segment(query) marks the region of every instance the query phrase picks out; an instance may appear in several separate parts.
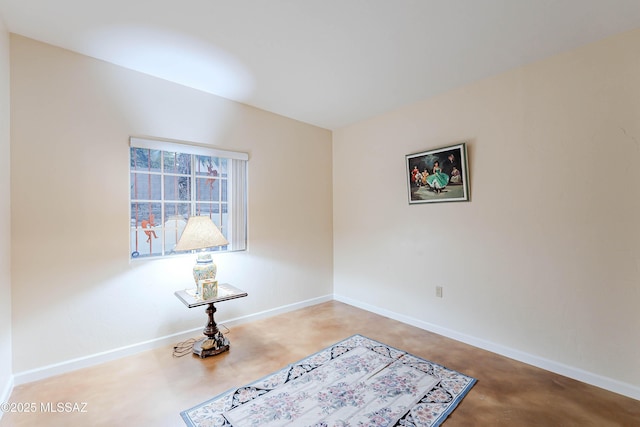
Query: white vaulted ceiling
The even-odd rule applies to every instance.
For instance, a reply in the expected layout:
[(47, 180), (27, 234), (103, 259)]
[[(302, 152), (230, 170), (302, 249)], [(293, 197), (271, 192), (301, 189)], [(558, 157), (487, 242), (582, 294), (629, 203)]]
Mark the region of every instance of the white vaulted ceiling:
[(640, 0), (179, 0), (0, 0), (0, 14), (11, 32), (41, 41), (329, 129), (335, 129), (533, 61), (621, 32), (640, 27)]

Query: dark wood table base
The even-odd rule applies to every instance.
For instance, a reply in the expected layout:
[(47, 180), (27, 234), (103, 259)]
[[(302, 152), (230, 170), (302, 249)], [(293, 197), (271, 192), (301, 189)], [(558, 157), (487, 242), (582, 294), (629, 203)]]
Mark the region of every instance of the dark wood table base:
[(247, 296), (247, 293), (228, 284), (221, 284), (216, 287), (214, 298), (203, 300), (189, 294), (186, 290), (175, 292), (175, 295), (189, 308), (205, 305), (207, 305), (205, 312), (207, 313), (208, 321), (203, 331), (205, 337), (197, 341), (193, 346), (193, 354), (197, 355), (201, 358), (212, 356), (228, 351), (230, 346), (229, 340), (220, 332), (214, 319), (214, 315), (217, 310), (214, 303), (230, 300)]
[[(193, 346), (193, 353), (197, 355), (202, 358), (219, 354), (229, 350), (230, 344), (228, 339), (223, 336), (221, 332), (218, 332), (218, 335), (214, 338), (205, 337), (197, 341)], [(203, 350), (203, 343), (205, 348)], [(212, 348), (208, 346), (213, 345)]]
[(214, 314), (217, 310), (213, 302), (209, 302), (206, 311), (208, 318), (208, 322), (203, 332), (206, 337), (196, 342), (193, 347), (193, 353), (197, 355), (201, 358), (216, 355), (229, 350), (229, 340), (220, 332), (214, 319)]

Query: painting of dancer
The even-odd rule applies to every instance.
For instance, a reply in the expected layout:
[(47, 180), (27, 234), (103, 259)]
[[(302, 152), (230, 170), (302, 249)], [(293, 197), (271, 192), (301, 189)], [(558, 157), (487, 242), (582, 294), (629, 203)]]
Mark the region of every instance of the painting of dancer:
[(406, 155), (407, 177), (410, 204), (440, 202), (469, 201), (469, 181), (466, 142), (454, 145), (413, 154)]

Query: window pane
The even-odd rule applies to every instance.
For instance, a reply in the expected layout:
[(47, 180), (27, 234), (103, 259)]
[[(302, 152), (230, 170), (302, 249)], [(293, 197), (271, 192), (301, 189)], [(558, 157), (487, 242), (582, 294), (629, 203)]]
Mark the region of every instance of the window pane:
[(157, 225), (162, 217), (161, 214), (161, 203), (137, 202), (139, 203), (133, 202), (131, 205), (131, 226), (142, 227), (142, 224), (145, 220), (149, 223), (144, 225)]
[(191, 155), (183, 153), (165, 152), (164, 155), (164, 171), (168, 173), (189, 174), (191, 173)]
[(229, 160), (224, 158), (220, 158), (219, 161), (220, 172), (221, 176), (226, 177), (228, 176), (228, 166)]
[(161, 218), (161, 203), (132, 203), (131, 208), (131, 216), (130, 220), (131, 226), (131, 254), (132, 258), (153, 255), (159, 255), (163, 252), (160, 238), (161, 226), (155, 219)]
[(154, 150), (138, 148), (131, 148), (130, 153), (131, 160), (130, 161), (131, 170), (152, 171), (159, 172), (160, 168), (161, 150)]
[(164, 186), (165, 194), (165, 200), (176, 200), (187, 201), (191, 199), (190, 179), (189, 177), (177, 176), (165, 176)]
[(190, 215), (191, 211), (191, 205), (188, 203), (166, 203), (164, 213), (165, 223), (169, 222), (168, 221), (181, 219), (186, 221)]
[(130, 184), (131, 188), (131, 200), (161, 200), (161, 176), (159, 175), (143, 173), (131, 173), (131, 180)]
[(196, 178), (196, 201), (219, 201), (220, 186), (220, 182), (218, 179), (210, 178)]
[(218, 203), (197, 203), (196, 206), (196, 215), (203, 216), (207, 216), (211, 218), (216, 225), (219, 225), (218, 217), (220, 212), (220, 207)]
[(217, 177), (221, 175), (221, 163), (226, 163), (226, 159), (222, 159), (215, 157), (197, 155), (195, 164), (196, 172), (195, 170), (197, 176), (204, 176)]

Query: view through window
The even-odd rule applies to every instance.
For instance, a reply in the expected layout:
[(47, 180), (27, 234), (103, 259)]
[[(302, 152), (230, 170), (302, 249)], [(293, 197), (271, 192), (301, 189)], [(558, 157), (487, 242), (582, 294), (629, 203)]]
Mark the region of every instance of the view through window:
[(137, 138), (131, 138), (130, 155), (130, 259), (166, 256), (177, 254), (174, 250), (190, 215), (201, 215), (210, 217), (230, 243), (226, 246), (210, 249), (216, 251), (246, 250), (246, 188), (247, 154), (214, 149), (204, 146)]

